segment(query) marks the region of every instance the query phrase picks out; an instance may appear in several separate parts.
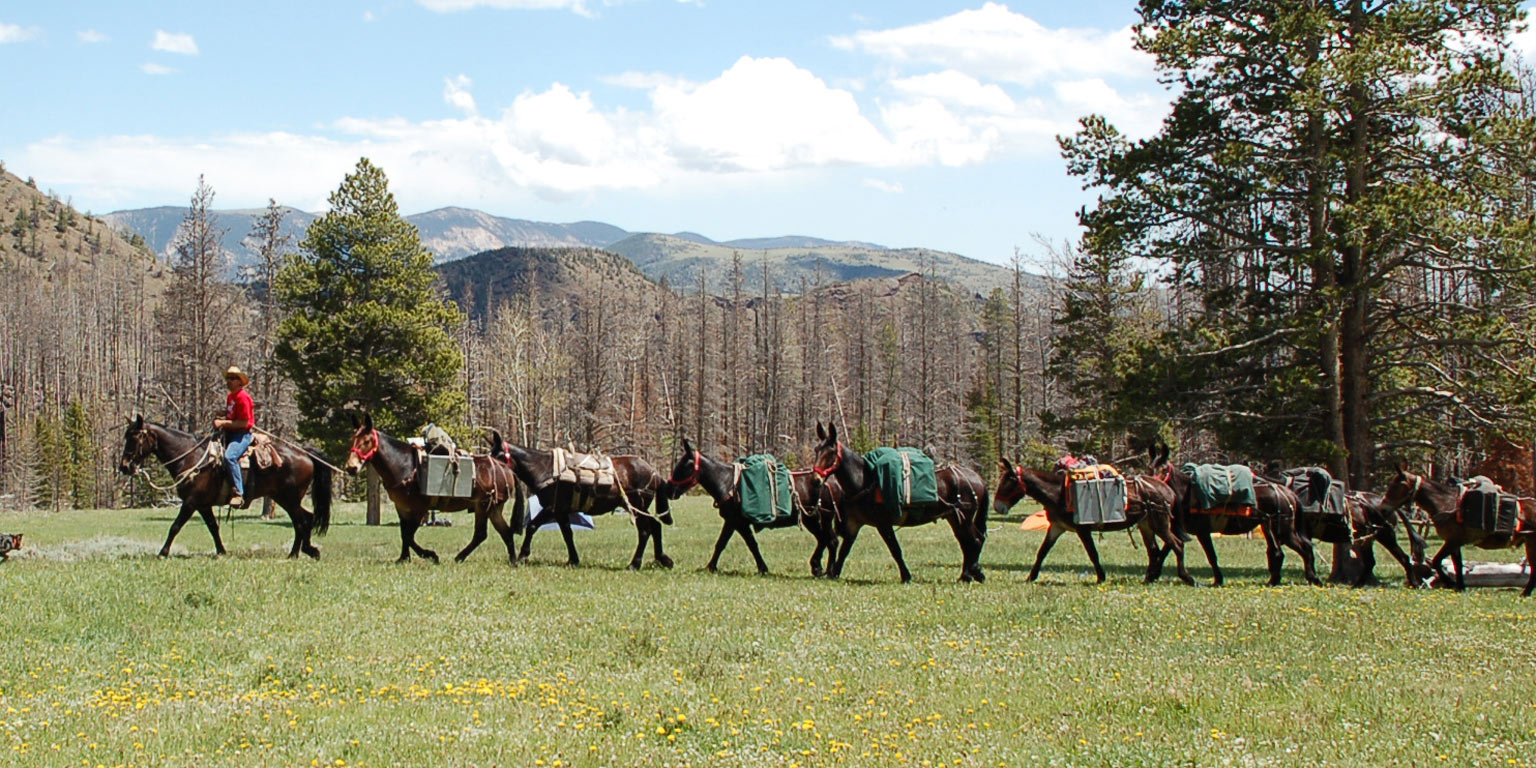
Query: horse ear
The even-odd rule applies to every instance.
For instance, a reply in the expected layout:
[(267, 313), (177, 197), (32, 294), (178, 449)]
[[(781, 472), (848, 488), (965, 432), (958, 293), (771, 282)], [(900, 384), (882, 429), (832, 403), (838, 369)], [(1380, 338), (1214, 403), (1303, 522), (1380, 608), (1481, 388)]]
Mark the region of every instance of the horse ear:
[(1012, 473), (1012, 466), (1008, 459), (1004, 457), (1000, 457), (998, 461), (1001, 472), (1005, 475)]
[(819, 419), (816, 426), (816, 433), (819, 440), (825, 441), (827, 437), (826, 431), (821, 421)]
[(363, 426), (370, 431), (374, 429), (374, 423), (370, 413), (365, 411), (363, 419)]
[(683, 448), (686, 453), (691, 453), (695, 450), (688, 438), (684, 437), (683, 440)]
[(144, 419), (142, 414), (136, 414), (133, 424), (134, 428), (142, 428), (144, 424)]
[(356, 413), (354, 412), (349, 414), (350, 415), (353, 428), (355, 430), (360, 427), (360, 422)]
[(835, 423), (829, 423), (829, 427), (827, 439), (831, 441), (836, 441), (838, 438), (838, 431)]
[(1405, 476), (1408, 471), (1408, 462), (1405, 460), (1401, 460), (1397, 466), (1397, 472), (1399, 476)]

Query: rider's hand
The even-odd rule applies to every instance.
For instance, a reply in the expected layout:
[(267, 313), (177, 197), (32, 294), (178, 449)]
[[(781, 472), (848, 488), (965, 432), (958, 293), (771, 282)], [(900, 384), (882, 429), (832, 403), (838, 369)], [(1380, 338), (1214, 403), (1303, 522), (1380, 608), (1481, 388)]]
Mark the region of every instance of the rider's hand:
[(230, 421), (226, 419), (220, 418), (214, 420), (213, 424), (216, 429), (225, 429), (230, 423)]

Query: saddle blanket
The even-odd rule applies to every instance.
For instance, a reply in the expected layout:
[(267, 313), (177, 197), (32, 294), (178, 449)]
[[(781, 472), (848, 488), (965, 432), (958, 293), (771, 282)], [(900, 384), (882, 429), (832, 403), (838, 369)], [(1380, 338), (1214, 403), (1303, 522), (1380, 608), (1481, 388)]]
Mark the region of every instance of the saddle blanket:
[(793, 515), (793, 485), (789, 470), (771, 454), (754, 454), (737, 461), (739, 476), (736, 492), (744, 514), (754, 525), (766, 527)]
[(1327, 470), (1320, 467), (1305, 467), (1285, 470), (1280, 474), (1287, 487), (1297, 494), (1302, 506), (1303, 514), (1314, 517), (1325, 518), (1346, 518), (1345, 492), (1344, 483), (1333, 478)]
[(1182, 471), (1191, 477), (1191, 491), (1190, 508), (1192, 513), (1226, 515), (1251, 516), (1256, 503), (1256, 497), (1252, 470), (1245, 465), (1187, 464), (1182, 467)]

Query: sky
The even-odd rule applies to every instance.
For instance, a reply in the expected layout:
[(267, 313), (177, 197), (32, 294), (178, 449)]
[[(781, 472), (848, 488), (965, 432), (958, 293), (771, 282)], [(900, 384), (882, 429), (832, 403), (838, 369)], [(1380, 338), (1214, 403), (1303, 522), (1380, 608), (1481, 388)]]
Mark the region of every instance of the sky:
[[(1094, 199), (1065, 169), (1055, 141), (1087, 113), (1103, 114), (1133, 138), (1153, 133), (1171, 101), (1148, 57), (1132, 48), (1135, 0), (1014, 0), (1011, 4), (941, 0), (444, 0), (148, 3), (0, 0), (0, 162), (91, 213), (187, 203), (201, 174), (216, 193), (215, 208), (260, 208), (270, 199), (316, 213), (362, 155), (384, 169), (403, 214), (461, 205), (501, 216), (551, 222), (602, 221), (633, 231), (694, 231), (718, 240), (791, 234), (944, 250), (998, 263), (1079, 237), (1075, 213)], [(1516, 46), (1536, 52), (1536, 35), (1526, 33)]]

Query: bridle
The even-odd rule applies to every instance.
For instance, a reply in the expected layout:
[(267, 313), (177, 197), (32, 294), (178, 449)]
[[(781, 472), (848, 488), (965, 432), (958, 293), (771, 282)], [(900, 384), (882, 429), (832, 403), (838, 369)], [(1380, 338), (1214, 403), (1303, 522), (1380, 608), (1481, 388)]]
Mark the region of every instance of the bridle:
[(688, 490), (698, 483), (701, 472), (702, 459), (700, 451), (694, 449), (693, 454), (693, 467), (690, 476), (681, 480), (673, 479), (670, 481), (679, 494)]
[(824, 480), (838, 470), (843, 463), (844, 453), (844, 446), (840, 441), (836, 443), (836, 460), (829, 467), (825, 468), (819, 466), (815, 466), (811, 469), (820, 479)]
[(127, 463), (130, 468), (136, 471), (140, 468), (142, 464), (158, 448), (158, 442), (153, 433), (146, 429), (141, 427), (133, 439), (134, 454), (129, 457)]
[(355, 443), (350, 450), (351, 454), (357, 457), (360, 462), (366, 463), (378, 453), (381, 443), (377, 429), (371, 429), (370, 434), (374, 443), (371, 448), (365, 452), (359, 451)]

